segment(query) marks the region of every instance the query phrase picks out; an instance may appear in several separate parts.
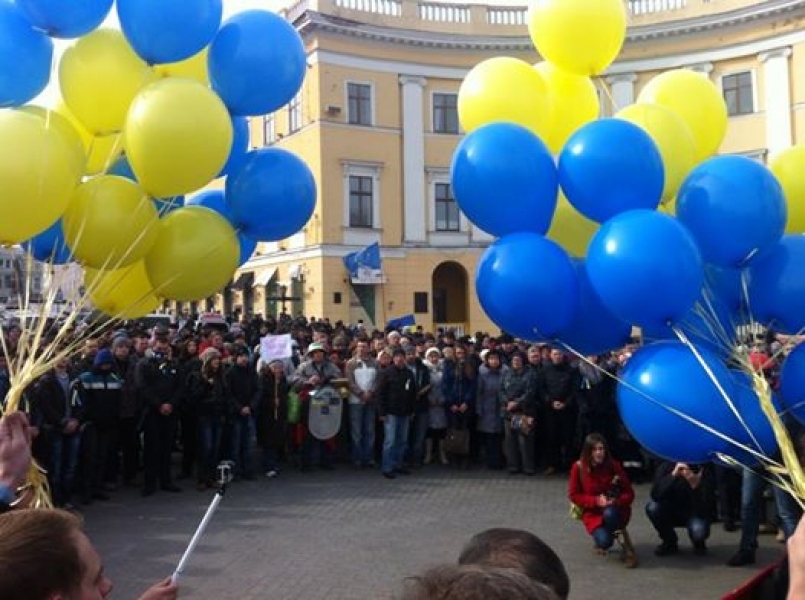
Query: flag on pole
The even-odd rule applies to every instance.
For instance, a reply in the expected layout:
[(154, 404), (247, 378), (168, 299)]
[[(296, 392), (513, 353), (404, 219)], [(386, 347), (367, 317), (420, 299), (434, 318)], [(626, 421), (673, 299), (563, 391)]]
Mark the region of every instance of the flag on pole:
[(347, 254), (344, 258), (344, 265), (349, 273), (352, 284), (381, 284), (385, 282), (382, 266), (379, 243), (376, 242), (358, 251)]

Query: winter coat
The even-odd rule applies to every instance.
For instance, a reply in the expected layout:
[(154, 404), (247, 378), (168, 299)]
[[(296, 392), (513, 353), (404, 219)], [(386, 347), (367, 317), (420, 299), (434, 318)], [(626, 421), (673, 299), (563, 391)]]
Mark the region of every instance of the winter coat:
[(624, 527), (628, 524), (631, 514), (631, 508), (635, 495), (632, 485), (627, 474), (619, 462), (610, 458), (602, 464), (597, 466), (590, 466), (584, 465), (579, 461), (575, 461), (571, 469), (568, 487), (568, 496), (571, 502), (582, 508), (582, 520), (587, 532), (591, 534), (596, 529), (603, 525), (603, 516), (604, 508), (597, 506), (597, 498), (603, 494), (609, 495), (613, 494), (615, 498), (614, 506), (620, 509)]
[[(535, 377), (533, 369), (524, 367), (517, 370), (510, 368), (503, 374), (500, 390), (501, 413), (505, 419), (511, 419), (512, 414), (523, 414), (527, 416), (536, 416)], [(507, 408), (508, 402), (514, 402), (518, 405), (511, 412)]]
[(416, 402), (416, 385), (413, 373), (405, 366), (399, 368), (392, 364), (387, 367), (381, 372), (378, 387), (378, 411), (380, 416), (392, 415), (397, 416), (409, 416), (413, 414)]
[(223, 373), (221, 370), (209, 378), (203, 376), (201, 371), (191, 373), (188, 380), (187, 398), (195, 413), (199, 417), (226, 417), (232, 413), (233, 406), (229, 392), (225, 384)]
[(482, 365), (479, 370), (478, 385), (476, 396), (475, 411), (478, 417), (477, 424), (478, 431), (489, 433), (503, 433), (503, 426), (499, 404), (499, 395), (503, 380), (510, 367), (502, 366), (492, 370), (486, 365)]
[(240, 410), (245, 407), (249, 407), (254, 414), (259, 400), (260, 392), (260, 386), (259, 377), (250, 366), (242, 367), (236, 364), (226, 370), (224, 376), (225, 383), (231, 397), (236, 414), (240, 414)]
[(270, 370), (266, 369), (259, 379), (259, 386), (255, 419), (257, 439), (259, 444), (264, 447), (268, 446), (278, 448), (282, 447), (285, 442), (287, 427), (288, 398), (290, 387), (287, 377), (281, 376), (278, 380)]
[(76, 382), (76, 387), (84, 409), (84, 417), (87, 422), (92, 422), (97, 428), (106, 429), (117, 427), (120, 417), (121, 402), (123, 395), (123, 380), (113, 371), (106, 371), (99, 369), (94, 369), (80, 374)]
[(441, 362), (435, 366), (425, 363), (429, 370), (431, 387), (428, 394), (429, 406), (429, 427), (432, 429), (445, 429), (447, 426), (447, 421), (444, 404), (444, 396), (442, 387), (443, 371)]

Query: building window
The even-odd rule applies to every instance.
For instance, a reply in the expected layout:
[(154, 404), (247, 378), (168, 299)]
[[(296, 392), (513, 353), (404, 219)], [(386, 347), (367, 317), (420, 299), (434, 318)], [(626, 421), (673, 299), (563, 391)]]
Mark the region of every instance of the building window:
[(274, 115), (273, 113), (268, 115), (263, 115), (263, 145), (266, 146), (273, 144), (276, 140), (276, 124)]
[(435, 183), (435, 230), (441, 232), (456, 232), (460, 231), (460, 215), (457, 203), (452, 195), (451, 185), (448, 183)]
[(433, 124), (434, 132), (446, 134), (459, 134), (459, 128), (457, 106), (457, 94), (437, 93), (433, 97)]
[(288, 105), (288, 132), (293, 133), (301, 128), (302, 124), (302, 115), (301, 98), (300, 94), (296, 94)]
[(752, 74), (749, 70), (744, 72), (726, 75), (722, 79), (722, 88), (725, 101), (727, 105), (728, 113), (731, 116), (750, 114), (754, 112), (753, 86)]
[(349, 175), (349, 227), (356, 228), (371, 228), (373, 225), (373, 181), (372, 177), (367, 176)]
[(366, 84), (348, 83), (347, 87), (348, 99), (348, 121), (350, 124), (367, 125), (371, 125), (372, 121), (371, 108), (371, 89), (370, 85)]
[(428, 292), (414, 292), (414, 313), (420, 314), (424, 313), (428, 313)]

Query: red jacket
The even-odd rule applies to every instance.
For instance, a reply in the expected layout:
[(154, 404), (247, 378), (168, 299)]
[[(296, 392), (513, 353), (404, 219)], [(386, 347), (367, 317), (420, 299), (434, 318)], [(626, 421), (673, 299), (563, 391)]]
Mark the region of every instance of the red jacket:
[(607, 494), (613, 487), (617, 486), (619, 492), (615, 499), (614, 505), (621, 509), (625, 525), (629, 521), (631, 514), (631, 508), (635, 495), (631, 482), (621, 464), (613, 459), (601, 465), (589, 468), (576, 461), (571, 468), (568, 490), (568, 496), (571, 502), (583, 508), (582, 520), (588, 533), (592, 533), (596, 529), (602, 526), (604, 508), (597, 506), (597, 498), (602, 494)]

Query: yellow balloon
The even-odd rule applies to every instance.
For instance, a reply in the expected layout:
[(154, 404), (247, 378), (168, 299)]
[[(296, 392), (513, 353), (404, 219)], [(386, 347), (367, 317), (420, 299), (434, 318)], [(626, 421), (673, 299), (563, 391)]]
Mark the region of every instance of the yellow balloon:
[(195, 55), (182, 61), (157, 65), (153, 67), (156, 73), (162, 77), (179, 77), (193, 79), (207, 86), (210, 84), (207, 67), (208, 46)]
[(132, 265), (119, 269), (108, 271), (86, 268), (84, 282), (91, 301), (97, 309), (113, 318), (124, 319), (134, 319), (139, 318), (150, 313), (159, 306), (160, 300), (154, 293), (146, 272), (144, 261), (140, 260)]
[(153, 70), (132, 50), (121, 31), (110, 29), (98, 29), (78, 40), (64, 52), (59, 65), (59, 81), (62, 97), (71, 111), (90, 133), (104, 135), (121, 131), (131, 102), (140, 90), (157, 77)]
[(785, 233), (790, 234), (798, 234), (805, 233), (805, 146), (794, 146), (779, 153), (771, 158), (769, 167), (782, 186), (787, 205), (788, 218)]
[(175, 196), (195, 191), (213, 180), (224, 165), (230, 152), (233, 136), (232, 121), (224, 104), (213, 91), (194, 80), (167, 78), (149, 85), (135, 98), (126, 120), (125, 137), (125, 151), (130, 164), (140, 183), (149, 194), (155, 197)]
[(120, 134), (112, 134), (104, 136), (95, 136), (88, 131), (63, 102), (58, 104), (54, 110), (68, 121), (77, 133), (83, 146), (84, 156), (85, 156), (83, 173), (87, 175), (94, 175), (106, 171), (124, 151)]
[(164, 216), (160, 223), (159, 236), (155, 245), (146, 257), (145, 262), (149, 279), (153, 285), (155, 293), (161, 297), (178, 301), (191, 301), (203, 299), (219, 291), (231, 280), (238, 265), (240, 247), (236, 233), (227, 220), (211, 209), (198, 206), (190, 206), (177, 209)]
[(528, 27), (530, 36), (540, 55), (561, 69), (581, 75), (595, 75), (605, 70), (617, 58), (625, 39), (627, 19), (624, 0), (533, 0), (528, 17)]
[(151, 200), (136, 183), (123, 177), (108, 175), (101, 175), (85, 182), (78, 187), (62, 219), (65, 239), (77, 260), (82, 264), (98, 269), (112, 270), (132, 264), (142, 259), (155, 243), (159, 232), (157, 211)]
[(637, 102), (662, 105), (676, 112), (686, 123), (694, 139), (696, 147), (695, 162), (700, 162), (716, 153), (726, 133), (728, 120), (728, 116), (726, 104), (717, 86), (704, 75), (687, 69), (677, 69), (662, 73), (652, 78), (642, 90), (638, 96)]
[(529, 129), (543, 139), (549, 127), (550, 98), (547, 86), (541, 75), (529, 64), (519, 59), (508, 57), (497, 57), (481, 61), (467, 75), (461, 84), (458, 96), (458, 115), (462, 127), (467, 133), (490, 122), (505, 121), (519, 124)]
[(599, 101), (595, 86), (589, 77), (575, 74), (564, 71), (545, 61), (536, 65), (535, 69), (539, 72), (548, 86), (550, 105), (548, 124), (545, 141), (549, 148), (555, 153), (559, 152), (569, 137), (581, 126), (598, 118), (600, 110)]
[(34, 105), (28, 105), (20, 108), (20, 110), (39, 117), (44, 120), (46, 128), (54, 128), (62, 137), (70, 149), (74, 159), (76, 173), (75, 182), (79, 182), (84, 172), (87, 159), (81, 135), (75, 125), (68, 118), (56, 111)]
[(77, 184), (75, 151), (55, 127), (48, 127), (45, 120), (38, 116), (17, 110), (2, 110), (0, 114), (0, 245), (15, 244), (26, 240), (43, 231), (61, 217)]
[(665, 173), (665, 183), (661, 201), (665, 202), (675, 197), (682, 182), (695, 165), (695, 141), (686, 123), (676, 112), (663, 106), (655, 104), (639, 103), (628, 106), (617, 113), (616, 117), (636, 124), (649, 134), (657, 146), (663, 161)]
[(551, 227), (545, 236), (563, 246), (571, 255), (578, 257), (586, 257), (587, 247), (590, 240), (600, 226), (597, 222), (588, 219), (576, 210), (560, 192)]

